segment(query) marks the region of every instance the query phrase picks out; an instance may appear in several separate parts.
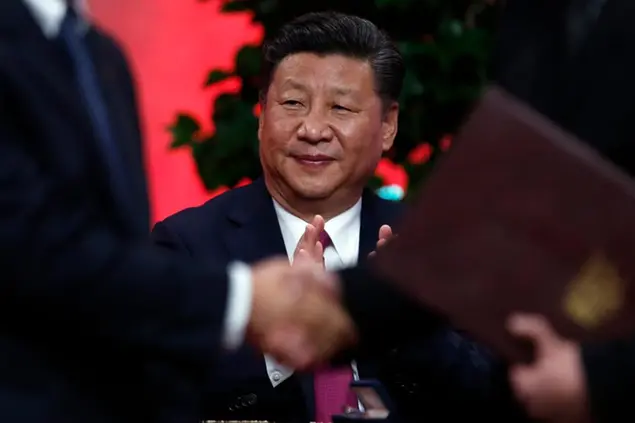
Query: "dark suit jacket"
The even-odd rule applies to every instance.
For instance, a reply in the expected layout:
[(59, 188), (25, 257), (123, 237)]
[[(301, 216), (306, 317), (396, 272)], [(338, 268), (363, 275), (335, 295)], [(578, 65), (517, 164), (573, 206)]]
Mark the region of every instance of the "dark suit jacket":
[[(440, 413), (447, 419), (471, 414), (482, 417), (491, 416), (492, 396), (487, 393), (489, 383), (501, 387), (497, 380), (505, 372), (495, 368), (486, 352), (455, 333), (447, 330), (435, 318), (410, 321), (406, 318), (394, 326), (384, 325), (371, 329), (364, 338), (377, 341), (340, 359), (345, 360), (356, 359), (361, 378), (378, 378), (386, 386), (397, 405), (399, 414), (406, 420), (418, 420), (429, 417), (436, 419)], [(262, 179), (248, 186), (232, 190), (198, 207), (187, 209), (155, 225), (152, 236), (157, 244), (180, 251), (199, 259), (214, 257), (228, 261), (239, 260), (249, 263), (276, 255), (287, 255), (273, 203)], [(222, 419), (267, 419), (281, 421), (308, 421), (314, 417), (313, 378), (309, 375), (295, 375), (274, 389), (267, 376), (265, 363), (261, 353), (247, 346), (235, 354), (225, 358), (222, 373), (217, 373), (210, 384), (205, 406), (205, 418)], [(374, 249), (380, 225), (394, 223), (402, 208), (402, 204), (381, 200), (369, 191), (363, 195), (359, 256), (361, 261)], [(364, 291), (365, 280), (360, 280), (355, 296), (365, 312), (375, 317), (383, 316), (383, 298)], [(411, 334), (404, 339), (386, 338), (384, 333), (396, 334), (400, 333)], [(497, 403), (496, 409), (506, 409)]]
[[(495, 62), (495, 78), (504, 87), (533, 106), (569, 131), (574, 133), (602, 154), (631, 174), (635, 176), (635, 81), (635, 55), (632, 50), (635, 43), (635, 2), (628, 0), (607, 0), (599, 17), (573, 54), (565, 48), (563, 22), (568, 0), (509, 0), (500, 35)], [(630, 401), (635, 390), (635, 342), (617, 342), (612, 344), (585, 346), (583, 352), (590, 393), (591, 410), (597, 422), (626, 421), (635, 420), (635, 412)]]
[(398, 375), (408, 374), (408, 383), (404, 384), (409, 394), (407, 398), (408, 421), (461, 421), (469, 419), (488, 421), (525, 422), (529, 421), (525, 412), (515, 399), (508, 385), (506, 364), (482, 346), (470, 340), (468, 335), (450, 329), (449, 324), (424, 308), (384, 279), (379, 279), (371, 266), (362, 266), (341, 270), (343, 304), (358, 327), (360, 343), (355, 350), (346, 352), (346, 357), (373, 357), (387, 350), (396, 351), (396, 359), (392, 363), (392, 373)]
[[(186, 421), (195, 416), (196, 383), (199, 374), (212, 366), (218, 354), (226, 291), (225, 274), (153, 246), (147, 239), (149, 225), (140, 136), (132, 79), (121, 51), (111, 39), (92, 28), (85, 37), (97, 66), (110, 119), (124, 167), (115, 169), (103, 153), (95, 135), (74, 78), (71, 62), (59, 42), (46, 39), (21, 0), (0, 1), (0, 266), (2, 270), (0, 303), (0, 422), (51, 423)], [(123, 174), (124, 184), (112, 183)]]

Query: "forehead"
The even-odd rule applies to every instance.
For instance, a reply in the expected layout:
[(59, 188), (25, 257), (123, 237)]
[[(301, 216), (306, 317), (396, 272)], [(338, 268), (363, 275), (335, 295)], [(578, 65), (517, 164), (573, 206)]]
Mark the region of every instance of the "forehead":
[(273, 76), (272, 83), (278, 90), (285, 89), (297, 89), (316, 90), (337, 91), (371, 95), (375, 93), (374, 73), (368, 61), (336, 54), (330, 55), (319, 55), (311, 53), (298, 53), (288, 56), (280, 62)]

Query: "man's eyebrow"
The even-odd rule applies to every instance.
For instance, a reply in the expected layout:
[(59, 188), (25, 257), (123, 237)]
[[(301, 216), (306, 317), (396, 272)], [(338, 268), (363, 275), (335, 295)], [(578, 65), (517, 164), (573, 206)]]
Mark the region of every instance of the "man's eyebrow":
[(349, 87), (343, 86), (338, 86), (331, 88), (331, 90), (334, 94), (341, 95), (349, 95), (351, 94), (355, 91)]
[(307, 89), (306, 85), (297, 80), (293, 78), (288, 78), (281, 84), (281, 88), (287, 88), (296, 89), (304, 91)]

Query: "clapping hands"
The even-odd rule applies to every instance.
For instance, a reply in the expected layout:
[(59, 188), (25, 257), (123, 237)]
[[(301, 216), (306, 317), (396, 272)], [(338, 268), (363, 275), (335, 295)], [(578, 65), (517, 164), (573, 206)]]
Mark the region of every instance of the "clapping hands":
[(324, 247), (320, 241), (320, 233), (324, 231), (325, 221), (323, 217), (319, 215), (316, 215), (311, 222), (306, 226), (305, 231), (298, 244), (294, 252), (293, 263), (297, 263), (298, 259), (305, 260), (309, 260), (324, 267)]
[(382, 225), (379, 230), (378, 239), (376, 245), (376, 249), (369, 254), (369, 259), (375, 256), (378, 249), (382, 247), (393, 237), (393, 233), (392, 228), (388, 225)]
[[(340, 284), (336, 275), (325, 271), (324, 260), (324, 247), (320, 241), (320, 233), (324, 230), (325, 220), (317, 214), (308, 225), (295, 250), (291, 267), (286, 259), (275, 259), (262, 262), (252, 267), (253, 285), (254, 289), (252, 311), (248, 332), (249, 341), (264, 352), (273, 356), (281, 363), (299, 370), (304, 370), (318, 366), (328, 360), (340, 351), (355, 344), (357, 340), (356, 327), (341, 305), (339, 296)], [(393, 235), (391, 227), (384, 224), (379, 230), (377, 248), (381, 248)]]

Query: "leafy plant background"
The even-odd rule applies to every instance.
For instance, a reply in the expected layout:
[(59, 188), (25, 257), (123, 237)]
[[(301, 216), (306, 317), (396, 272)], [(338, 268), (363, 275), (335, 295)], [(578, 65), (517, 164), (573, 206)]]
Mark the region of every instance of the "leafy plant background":
[[(369, 19), (388, 32), (398, 45), (407, 65), (407, 71), (400, 103), (401, 109), (398, 135), (393, 149), (386, 155), (391, 161), (404, 167), (409, 177), (408, 192), (413, 192), (429, 172), (437, 159), (449, 146), (449, 142), (487, 81), (489, 73), (489, 57), (502, 3), (494, 0), (310, 0), (219, 0), (223, 13), (250, 13), (254, 23), (262, 26), (265, 38), (273, 35), (281, 25), (301, 14), (313, 11), (332, 10), (355, 14)], [(212, 133), (203, 133), (199, 119), (187, 113), (178, 113), (169, 128), (172, 135), (170, 147), (174, 149), (190, 148), (204, 186), (210, 190), (224, 186), (233, 187), (245, 178), (255, 179), (261, 172), (258, 154), (257, 123), (261, 44), (247, 44), (236, 53), (234, 69), (212, 69), (203, 85), (209, 87), (230, 78), (239, 78), (240, 90), (222, 93), (213, 100)], [(383, 181), (376, 177), (370, 184), (375, 188), (381, 186)]]

